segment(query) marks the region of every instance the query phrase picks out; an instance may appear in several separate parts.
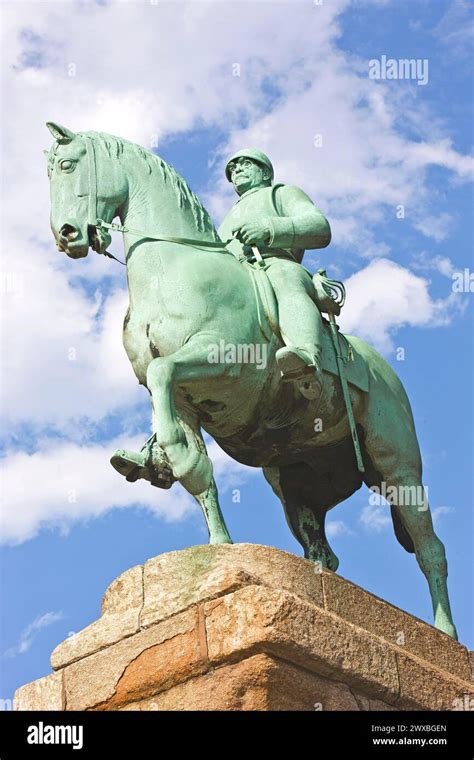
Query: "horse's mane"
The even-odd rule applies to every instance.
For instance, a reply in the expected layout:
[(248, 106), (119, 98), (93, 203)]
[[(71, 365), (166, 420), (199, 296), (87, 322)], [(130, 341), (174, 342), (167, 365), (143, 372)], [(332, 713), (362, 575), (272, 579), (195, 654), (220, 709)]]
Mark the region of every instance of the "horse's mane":
[(140, 158), (146, 165), (150, 174), (156, 171), (160, 172), (162, 179), (169, 182), (177, 197), (180, 207), (185, 207), (188, 203), (192, 213), (198, 230), (211, 233), (215, 240), (220, 241), (211, 218), (199, 199), (190, 188), (187, 183), (175, 170), (159, 156), (150, 152), (138, 145), (116, 136), (99, 132), (83, 132), (78, 134), (87, 136), (99, 142), (104, 147), (110, 159), (121, 159), (126, 151)]

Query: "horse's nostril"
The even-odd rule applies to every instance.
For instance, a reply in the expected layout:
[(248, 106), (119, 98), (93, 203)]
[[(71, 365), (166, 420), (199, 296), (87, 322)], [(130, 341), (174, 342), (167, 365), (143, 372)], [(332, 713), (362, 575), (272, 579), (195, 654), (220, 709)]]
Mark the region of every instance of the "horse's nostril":
[(60, 233), (61, 237), (65, 238), (69, 242), (74, 240), (78, 237), (79, 233), (73, 226), (68, 224), (64, 224), (60, 229)]

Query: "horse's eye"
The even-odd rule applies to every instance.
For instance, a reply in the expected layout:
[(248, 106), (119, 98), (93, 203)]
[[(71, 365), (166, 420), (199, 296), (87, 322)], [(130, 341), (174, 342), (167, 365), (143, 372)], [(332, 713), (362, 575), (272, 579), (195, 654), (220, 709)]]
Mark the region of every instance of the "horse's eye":
[(62, 160), (60, 164), (61, 170), (66, 171), (71, 170), (74, 164), (75, 163), (71, 160)]

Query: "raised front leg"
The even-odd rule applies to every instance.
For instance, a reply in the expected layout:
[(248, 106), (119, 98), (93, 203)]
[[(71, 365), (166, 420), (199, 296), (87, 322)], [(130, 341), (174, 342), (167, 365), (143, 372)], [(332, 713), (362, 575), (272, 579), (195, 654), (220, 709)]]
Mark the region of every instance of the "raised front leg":
[(215, 377), (230, 371), (228, 366), (209, 363), (208, 358), (209, 335), (199, 340), (195, 339), (189, 342), (179, 351), (169, 356), (155, 359), (150, 363), (147, 373), (147, 385), (152, 396), (153, 412), (153, 424), (158, 450), (163, 452), (172, 470), (173, 477), (181, 483), (186, 490), (194, 496), (202, 508), (208, 529), (210, 543), (232, 543), (219, 505), (217, 488), (212, 473), (212, 464), (203, 441), (198, 420), (177, 412), (174, 400), (174, 389), (179, 382), (202, 381), (202, 377)]
[(195, 337), (178, 351), (171, 355), (154, 359), (149, 365), (147, 371), (147, 385), (152, 397), (154, 431), (156, 435), (156, 442), (163, 450), (172, 469), (174, 478), (180, 481), (187, 490), (194, 495), (200, 494), (208, 488), (212, 478), (212, 464), (207, 454), (203, 441), (193, 428), (181, 418), (176, 409), (174, 398), (174, 390), (179, 383), (201, 382), (206, 378), (220, 377), (231, 370), (229, 365), (213, 364), (209, 362), (209, 336), (204, 336), (199, 340)]

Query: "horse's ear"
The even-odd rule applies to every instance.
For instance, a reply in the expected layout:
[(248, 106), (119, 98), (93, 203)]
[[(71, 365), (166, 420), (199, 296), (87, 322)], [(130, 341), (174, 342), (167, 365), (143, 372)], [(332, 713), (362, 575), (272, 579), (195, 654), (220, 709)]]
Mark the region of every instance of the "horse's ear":
[(52, 122), (47, 122), (46, 125), (53, 136), (57, 140), (63, 143), (68, 143), (74, 139), (75, 135), (72, 131), (65, 127), (56, 123)]

